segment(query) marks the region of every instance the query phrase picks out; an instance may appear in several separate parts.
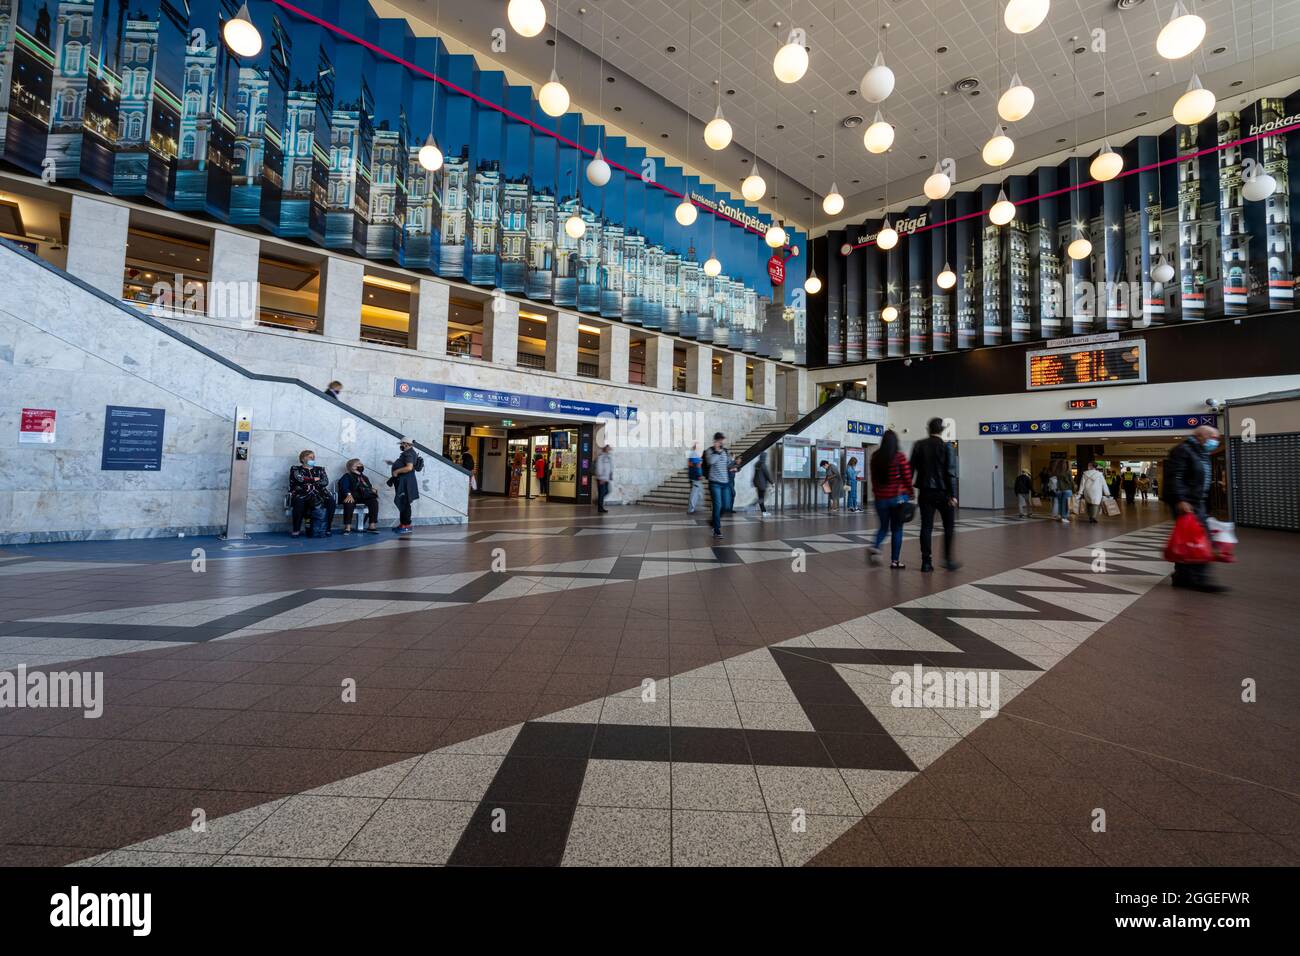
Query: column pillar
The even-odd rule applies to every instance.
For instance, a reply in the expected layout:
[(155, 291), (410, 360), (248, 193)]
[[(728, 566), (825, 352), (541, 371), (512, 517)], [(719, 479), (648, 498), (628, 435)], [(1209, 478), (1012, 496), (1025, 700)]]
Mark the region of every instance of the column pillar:
[(722, 398), (739, 402), (746, 402), (747, 366), (747, 361), (744, 355), (733, 352), (727, 352), (722, 355), (721, 373), (722, 381)]
[(483, 304), (483, 360), (489, 363), (514, 367), (518, 360), (519, 303), (503, 296), (494, 296)]
[(705, 345), (690, 345), (686, 351), (686, 390), (688, 394), (706, 397), (712, 397), (712, 348)]
[[(80, 195), (73, 195), (67, 253), (67, 271), (77, 277), (117, 299), (122, 297), (129, 222), (129, 207)], [(171, 277), (165, 278), (170, 286)]]
[(673, 391), (673, 372), (674, 342), (670, 337), (651, 334), (645, 340), (645, 365), (644, 382), (647, 386), (666, 391)]
[(318, 315), (321, 332), (323, 336), (357, 342), (360, 336), (363, 293), (364, 267), (362, 262), (330, 255), (324, 261), (320, 275), (320, 289), (318, 303)]
[(753, 400), (755, 404), (770, 407), (776, 405), (778, 398), (776, 394), (776, 363), (756, 358), (752, 361), (754, 366), (753, 385)]
[(629, 377), (630, 330), (624, 325), (610, 325), (602, 328), (600, 336), (599, 355), (599, 377), (613, 384), (628, 384)]
[(783, 399), (784, 417), (790, 421), (796, 420), (812, 410), (812, 402), (807, 369), (799, 368), (787, 368), (784, 376), (785, 392)]
[(575, 313), (560, 312), (549, 317), (546, 330), (546, 345), (545, 366), (546, 370), (564, 376), (573, 377), (577, 376), (578, 348), (578, 317)]
[(249, 326), (256, 324), (259, 312), (259, 273), (260, 239), (217, 227), (213, 234), (210, 251), (210, 279), (207, 295), (207, 316)]
[(447, 354), (449, 307), (449, 286), (444, 283), (422, 278), (412, 288), (410, 312), (409, 346), (422, 355), (437, 358), (445, 358)]

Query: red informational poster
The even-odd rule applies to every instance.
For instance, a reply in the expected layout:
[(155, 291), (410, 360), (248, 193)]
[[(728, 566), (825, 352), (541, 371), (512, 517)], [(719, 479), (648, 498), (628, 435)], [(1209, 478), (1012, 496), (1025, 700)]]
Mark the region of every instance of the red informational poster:
[(785, 275), (785, 269), (784, 260), (778, 255), (774, 255), (768, 259), (767, 269), (771, 282), (775, 285), (780, 285), (784, 283)]
[(22, 408), (20, 418), (19, 443), (52, 444), (56, 441), (56, 421), (57, 413), (55, 409)]

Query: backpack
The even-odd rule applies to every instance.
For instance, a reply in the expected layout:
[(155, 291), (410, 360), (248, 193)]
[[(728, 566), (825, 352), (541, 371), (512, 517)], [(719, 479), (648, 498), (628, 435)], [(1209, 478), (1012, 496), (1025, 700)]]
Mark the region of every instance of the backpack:
[(424, 467), (424, 460), (422, 456), (416, 453), (414, 464), (414, 468), (415, 472), (422, 472)]

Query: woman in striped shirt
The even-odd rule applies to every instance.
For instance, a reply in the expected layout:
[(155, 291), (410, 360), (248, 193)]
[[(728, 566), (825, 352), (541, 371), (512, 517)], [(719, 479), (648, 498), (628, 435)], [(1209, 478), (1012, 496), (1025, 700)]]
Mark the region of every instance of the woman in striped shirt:
[(903, 538), (904, 510), (910, 496), (912, 485), (912, 474), (908, 459), (900, 452), (898, 437), (892, 429), (883, 433), (881, 445), (870, 458), (870, 468), (872, 487), (876, 510), (880, 520), (874, 543), (869, 549), (869, 559), (873, 565), (879, 562), (881, 552), (880, 547), (887, 533), (891, 534), (891, 569), (902, 569), (906, 566), (900, 561)]

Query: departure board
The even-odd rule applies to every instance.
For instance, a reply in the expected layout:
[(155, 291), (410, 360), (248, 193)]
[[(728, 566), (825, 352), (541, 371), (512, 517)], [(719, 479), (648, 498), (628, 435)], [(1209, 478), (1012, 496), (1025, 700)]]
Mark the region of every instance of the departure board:
[(1027, 389), (1032, 390), (1101, 385), (1142, 383), (1146, 381), (1146, 363), (1145, 340), (1139, 339), (1026, 352), (1027, 374)]

